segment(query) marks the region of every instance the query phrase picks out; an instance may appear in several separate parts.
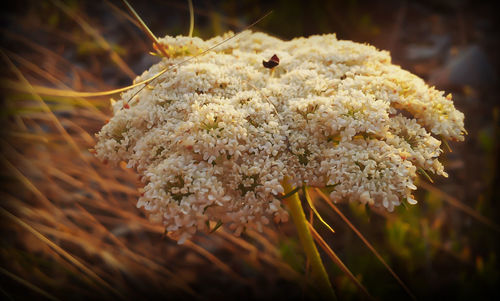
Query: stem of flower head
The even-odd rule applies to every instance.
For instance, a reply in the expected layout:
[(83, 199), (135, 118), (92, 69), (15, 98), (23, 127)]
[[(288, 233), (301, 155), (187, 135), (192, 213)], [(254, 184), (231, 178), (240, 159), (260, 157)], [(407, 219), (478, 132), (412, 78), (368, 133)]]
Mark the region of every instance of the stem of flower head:
[[(297, 191), (286, 199), (289, 210), (298, 233), (299, 239), (308, 259), (309, 259), (312, 271), (311, 275), (314, 283), (317, 283), (324, 297), (333, 300), (337, 300), (336, 296), (329, 280), (329, 278), (311, 234), (307, 224), (307, 221)], [(282, 183), (286, 194), (294, 189), (289, 183), (287, 179), (285, 178)]]

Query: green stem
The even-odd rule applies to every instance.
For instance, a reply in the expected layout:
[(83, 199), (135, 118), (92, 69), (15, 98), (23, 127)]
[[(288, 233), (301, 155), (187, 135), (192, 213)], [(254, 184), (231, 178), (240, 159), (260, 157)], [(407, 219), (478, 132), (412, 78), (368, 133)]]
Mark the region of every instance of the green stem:
[[(329, 280), (329, 278), (313, 239), (307, 224), (307, 220), (304, 213), (298, 193), (295, 193), (286, 199), (292, 218), (297, 230), (301, 244), (310, 262), (312, 271), (313, 283), (317, 283), (323, 296), (331, 300), (337, 300), (333, 289)], [(282, 184), (286, 194), (294, 189), (285, 178)]]

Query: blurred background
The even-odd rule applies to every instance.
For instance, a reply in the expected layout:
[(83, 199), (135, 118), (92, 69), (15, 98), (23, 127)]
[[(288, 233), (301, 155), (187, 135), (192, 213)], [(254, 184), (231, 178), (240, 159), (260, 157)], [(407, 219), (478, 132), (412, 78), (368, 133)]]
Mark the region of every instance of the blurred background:
[[(212, 234), (201, 234), (181, 247), (166, 237), (162, 226), (148, 221), (147, 216), (135, 206), (142, 185), (135, 173), (124, 166), (110, 166), (97, 161), (89, 151), (94, 145), (94, 135), (110, 117), (109, 97), (88, 98), (48, 97), (31, 93), (33, 84), (80, 91), (102, 91), (129, 85), (134, 77), (159, 60), (150, 54), (152, 44), (120, 1), (19, 1), (3, 5), (0, 17), (2, 102), (0, 114), (1, 140), (1, 182), (0, 297), (5, 300), (43, 299), (56, 300), (119, 299), (306, 300), (311, 297), (304, 280), (308, 272), (292, 223), (268, 226), (263, 232), (249, 231), (237, 238), (223, 227)], [(497, 13), (492, 2), (460, 0), (390, 1), (224, 1), (194, 0), (195, 36), (206, 39), (230, 30), (237, 32), (269, 11), (274, 12), (252, 28), (284, 39), (333, 32), (340, 38), (370, 44), (391, 52), (394, 63), (418, 75), (439, 89), (452, 93), (456, 108), (465, 113), (468, 134), (464, 143), (449, 142), (451, 149), (441, 156), (450, 178), (419, 179), (418, 205), (386, 213), (353, 203), (339, 204), (339, 208), (377, 250), (419, 300), (500, 300), (499, 241), (499, 123), (500, 108), (498, 84), (500, 34)], [(406, 300), (411, 298), (368, 248), (333, 210), (318, 200), (317, 206), (337, 233), (332, 234), (317, 224), (318, 231), (355, 276), (375, 299)], [(187, 35), (189, 27), (188, 1), (129, 1), (156, 35)], [(367, 298), (325, 254), (321, 253), (340, 300), (357, 300)]]

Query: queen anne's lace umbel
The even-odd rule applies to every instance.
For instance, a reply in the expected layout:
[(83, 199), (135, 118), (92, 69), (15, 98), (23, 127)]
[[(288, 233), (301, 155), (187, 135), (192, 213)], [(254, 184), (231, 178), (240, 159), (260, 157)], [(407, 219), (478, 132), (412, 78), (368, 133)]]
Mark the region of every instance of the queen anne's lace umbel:
[[(392, 64), (389, 53), (369, 45), (337, 40), (333, 34), (283, 41), (262, 33), (244, 32), (240, 37), (167, 72), (140, 91), (138, 87), (124, 93), (114, 105), (114, 117), (98, 132), (97, 157), (114, 162), (126, 161), (129, 167), (136, 167), (146, 185), (137, 205), (145, 208), (154, 219), (162, 220), (172, 236), (182, 242), (199, 230), (208, 230), (208, 221), (227, 223), (238, 234), (248, 226), (260, 228), (272, 218), (276, 221), (287, 221), (287, 213), (278, 197), (284, 191), (280, 183), (287, 177), (296, 186), (334, 187), (331, 197), (335, 200), (348, 199), (381, 206), (391, 210), (402, 202), (416, 203), (411, 194), (418, 169), (447, 177), (439, 160), (441, 142), (432, 136), (441, 136), (446, 139), (463, 140), (463, 114), (455, 109), (450, 96), (444, 97), (442, 92), (426, 85), (422, 79)], [(166, 37), (161, 40), (171, 54), (135, 80), (142, 81), (220, 42), (233, 34), (204, 41), (198, 38)], [(280, 59), (279, 65), (272, 71), (264, 67), (262, 62), (275, 54)]]

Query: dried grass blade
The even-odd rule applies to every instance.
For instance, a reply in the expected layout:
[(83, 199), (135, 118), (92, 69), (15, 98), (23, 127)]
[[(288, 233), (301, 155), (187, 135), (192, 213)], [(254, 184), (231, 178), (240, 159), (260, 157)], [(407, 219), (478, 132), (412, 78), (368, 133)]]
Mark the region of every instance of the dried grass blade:
[(308, 221), (309, 230), (310, 228), (311, 233), (316, 241), (332, 260), (356, 285), (371, 301), (375, 299), (369, 294), (367, 290), (352, 273), (344, 264), (341, 260), (336, 254), (323, 239), (316, 231), (312, 225)]
[(67, 15), (73, 19), (87, 34), (91, 35), (102, 48), (109, 52), (110, 57), (115, 64), (126, 74), (132, 79), (136, 77), (136, 75), (117, 53), (112, 48), (110, 44), (101, 36), (97, 30), (96, 30), (82, 18), (76, 14), (65, 4), (58, 0), (51, 0), (52, 3), (60, 9)]
[[(154, 79), (155, 77), (121, 88), (98, 92), (82, 92), (71, 90), (66, 90), (51, 88), (43, 86), (36, 85), (32, 85), (33, 92), (37, 94), (43, 95), (47, 95), (59, 97), (80, 97), (84, 98), (93, 97), (107, 96), (124, 92), (131, 89), (147, 83)], [(30, 91), (25, 87), (25, 85), (16, 81), (6, 79), (2, 79), (1, 82), (2, 86), (11, 90), (26, 92)], [(171, 69), (171, 68), (163, 72), (158, 73), (156, 77)]]
[(7, 133), (7, 135), (18, 138), (34, 141), (37, 141), (45, 144), (49, 142), (48, 138), (43, 136), (38, 135), (24, 132), (11, 131)]
[(177, 285), (192, 296), (200, 299), (201, 297), (186, 283), (172, 272), (166, 268), (162, 266), (150, 259), (142, 255), (136, 253), (129, 248), (119, 239), (111, 232), (92, 214), (79, 204), (78, 203), (75, 205), (79, 208), (81, 213), (82, 213), (90, 219), (96, 223), (93, 224), (109, 236), (111, 240), (117, 244), (125, 254), (137, 262), (157, 271), (172, 278), (168, 280), (177, 284)]
[[(236, 279), (246, 284), (248, 281), (237, 274), (226, 264), (219, 259), (211, 253), (205, 249), (200, 246), (189, 240), (185, 240), (187, 241), (183, 245), (193, 250), (211, 262), (221, 270), (227, 273)], [(143, 228), (155, 233), (164, 234), (164, 228), (158, 225), (154, 225), (150, 223), (144, 219), (137, 216), (127, 211), (121, 210), (117, 207), (116, 210), (114, 208), (114, 213), (120, 214), (124, 218), (128, 219), (130, 221), (134, 221), (141, 225)], [(98, 207), (106, 207), (106, 204), (99, 204), (95, 203), (90, 205)]]
[(444, 136), (441, 135), (441, 140), (443, 143), (444, 147), (447, 151), (451, 153), (452, 151), (452, 150), (447, 140)]
[[(22, 35), (11, 32), (3, 28), (0, 28), (0, 32), (6, 37), (8, 38), (24, 44), (45, 57), (49, 60), (53, 61), (53, 65), (57, 65), (61, 64), (69, 68), (71, 72), (81, 74), (83, 77), (92, 82), (92, 85), (99, 87), (109, 87), (105, 82), (100, 79), (98, 79), (91, 73), (82, 68), (75, 65), (67, 59), (52, 50), (42, 46), (25, 37)], [(65, 70), (63, 71), (59, 71), (59, 73), (66, 74), (70, 71)], [(56, 73), (53, 71), (49, 71), (53, 74)]]
[[(53, 84), (57, 84), (66, 89), (70, 89), (63, 82), (55, 77), (50, 73), (42, 69), (37, 65), (25, 59), (21, 56), (9, 51), (8, 50), (8, 55), (30, 70), (46, 79), (50, 80)], [(94, 113), (104, 120), (108, 117), (102, 112), (93, 104), (87, 100), (83, 98), (75, 98), (75, 103), (79, 104), (90, 109)]]
[(0, 272), (25, 286), (41, 295), (50, 300), (54, 300), (55, 301), (60, 300), (37, 286), (18, 276), (1, 267), (0, 268)]
[[(64, 217), (64, 215), (60, 209), (55, 206), (30, 180), (26, 177), (11, 163), (2, 155), (0, 155), (0, 161), (2, 161), (3, 165), (13, 173), (15, 177), (35, 195), (47, 209), (53, 210), (53, 213), (57, 214), (58, 217)], [(1, 143), (4, 145), (6, 143)]]
[(152, 32), (139, 15), (129, 3), (127, 0), (122, 0), (122, 1), (130, 12), (138, 22), (140, 27), (153, 42), (157, 47), (162, 54), (163, 55), (167, 57), (169, 57), (168, 53), (165, 50), (157, 38)]
[(430, 183), (434, 183), (434, 182), (428, 173), (422, 168), (418, 168), (417, 171), (418, 172), (426, 178)]
[(78, 260), (59, 246), (43, 235), (35, 229), (2, 207), (0, 207), (0, 213), (6, 217), (10, 219), (31, 233), (40, 240), (45, 243), (53, 249), (60, 255), (67, 260), (73, 264), (97, 282), (103, 286), (122, 299), (126, 300), (125, 296), (124, 296), (94, 272), (88, 268)]
[(303, 192), (309, 206), (324, 226), (328, 228), (332, 233), (335, 233), (334, 229), (325, 221), (316, 209), (311, 198), (310, 197), (308, 190), (308, 187), (304, 185), (302, 189), (303, 189)]
[[(222, 41), (195, 55), (184, 60), (177, 64), (163, 70), (159, 72), (151, 78), (147, 80), (149, 83), (167, 71), (173, 68), (183, 64), (194, 59), (223, 44), (236, 37), (241, 35), (244, 31), (252, 27), (273, 12), (271, 11), (270, 11), (251, 24), (247, 26), (237, 34), (227, 38)], [(141, 91), (147, 86), (145, 84), (144, 86), (140, 88), (137, 92), (132, 95), (127, 102), (127, 103)]]
[(414, 300), (416, 300), (416, 298), (413, 294), (400, 278), (386, 262), (376, 249), (373, 246), (349, 220), (333, 203), (320, 189), (316, 188), (315, 190), (326, 202), (342, 219), (355, 233), (378, 259), (402, 287), (409, 296)]
[[(233, 26), (237, 28), (241, 28), (245, 25), (244, 24), (241, 19), (242, 18), (234, 17), (229, 17), (222, 15), (221, 14), (220, 18), (220, 22), (227, 25)], [(181, 10), (185, 11), (189, 11), (189, 8), (184, 5), (184, 4), (180, 2), (171, 1), (167, 1), (166, 0), (165, 5)], [(203, 16), (208, 18), (211, 17), (212, 10), (205, 10), (198, 7), (194, 9), (194, 13), (196, 13), (196, 15)]]
[(211, 262), (220, 269), (236, 279), (237, 279), (243, 283), (247, 283), (248, 281), (236, 273), (226, 264), (214, 255), (205, 249), (193, 242), (189, 240), (186, 240), (184, 244), (186, 246), (194, 250), (202, 256), (209, 260)]
[(43, 109), (48, 115), (55, 125), (60, 133), (67, 141), (76, 152), (81, 155), (80, 149), (79, 148), (67, 132), (54, 114), (49, 107), (45, 102), (37, 93), (33, 91), (32, 87), (17, 67), (13, 63), (7, 55), (1, 50), (0, 53), (3, 57), (5, 62), (8, 64), (10, 69), (15, 73), (18, 78), (22, 83), (22, 85), (26, 86), (25, 90), (32, 94), (35, 99), (39, 102)]
[(192, 37), (194, 29), (194, 10), (192, 0), (188, 0), (189, 11), (190, 17), (190, 24), (188, 37)]
[(248, 236), (252, 238), (263, 246), (266, 252), (275, 256), (279, 256), (280, 254), (278, 250), (275, 245), (268, 240), (265, 236), (258, 232), (250, 229), (246, 229), (248, 230), (246, 232)]
[[(69, 134), (63, 126), (59, 120), (42, 98), (36, 93), (30, 83), (26, 79), (21, 72), (13, 63), (10, 59), (4, 52), (0, 50), (0, 53), (10, 68), (16, 75), (22, 83), (26, 86), (26, 90), (38, 101), (49, 118), (54, 124), (59, 132), (62, 136), (68, 143), (79, 157), (87, 164), (89, 172), (98, 179), (102, 181), (101, 177), (94, 169), (87, 158), (83, 154), (73, 138)], [(117, 202), (115, 198), (111, 194), (110, 200), (115, 203)], [(103, 190), (109, 193), (107, 187), (103, 186)]]
[[(63, 90), (34, 85), (31, 87), (33, 92), (38, 94), (45, 95), (73, 97), (93, 97), (106, 96), (124, 92), (131, 89), (148, 83), (152, 81), (168, 71), (173, 69), (194, 59), (237, 37), (241, 35), (246, 30), (252, 27), (270, 14), (273, 11), (270, 11), (256, 21), (246, 27), (237, 34), (227, 38), (203, 51), (176, 64), (162, 70), (150, 78), (134, 84), (125, 87), (112, 90), (97, 92), (81, 92), (69, 90)], [(8, 80), (2, 80), (1, 82), (4, 87), (20, 91), (27, 91), (23, 84)], [(136, 94), (141, 91), (139, 90)]]
[[(260, 266), (259, 259), (268, 265), (276, 267), (280, 272), (280, 274), (289, 279), (299, 281), (301, 276), (298, 272), (294, 270), (287, 264), (280, 260), (280, 255), (275, 246), (271, 243), (267, 241), (258, 241), (267, 249), (261, 251), (254, 245), (249, 243), (244, 239), (237, 237), (232, 233), (227, 233), (225, 229), (223, 228), (217, 232), (217, 235), (240, 248), (249, 252), (249, 256), (251, 260), (255, 265)], [(254, 237), (254, 239), (259, 240), (260, 238), (257, 233), (255, 231), (246, 233), (251, 237), (254, 233), (258, 236)]]
[(434, 193), (438, 195), (445, 201), (449, 204), (474, 218), (478, 221), (491, 228), (496, 232), (500, 232), (500, 225), (499, 225), (487, 218), (483, 216), (479, 213), (470, 207), (464, 204), (454, 197), (451, 196), (430, 184), (423, 181), (419, 181), (418, 185), (428, 191)]
[[(81, 247), (84, 251), (89, 253), (92, 256), (99, 256), (105, 265), (121, 272), (126, 272), (127, 269), (122, 260), (118, 260), (115, 256), (106, 250), (112, 245), (102, 242), (100, 235), (91, 235), (87, 232), (74, 228), (72, 234), (68, 231), (57, 229), (54, 227), (35, 222), (31, 222), (34, 228), (36, 228), (41, 234), (50, 235), (58, 240), (62, 240), (70, 242)], [(72, 211), (67, 215), (71, 215), (75, 218), (81, 218), (81, 213), (77, 211)], [(92, 223), (90, 226), (94, 226)]]
[(104, 0), (105, 3), (114, 11), (115, 11), (118, 16), (126, 19), (136, 26), (136, 27), (141, 28), (141, 26), (139, 22), (121, 9), (121, 8), (118, 7), (113, 3), (109, 0)]

